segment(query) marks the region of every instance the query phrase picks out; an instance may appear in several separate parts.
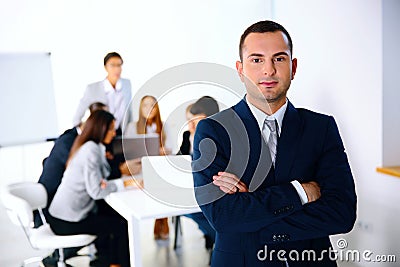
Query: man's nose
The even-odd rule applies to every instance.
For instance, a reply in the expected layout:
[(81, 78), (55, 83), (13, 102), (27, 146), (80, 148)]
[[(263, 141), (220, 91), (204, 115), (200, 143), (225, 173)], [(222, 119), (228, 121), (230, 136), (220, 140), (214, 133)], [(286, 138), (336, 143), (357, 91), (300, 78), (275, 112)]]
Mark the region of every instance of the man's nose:
[(266, 60), (263, 65), (263, 74), (269, 76), (271, 76), (275, 75), (276, 71), (275, 65), (273, 61)]

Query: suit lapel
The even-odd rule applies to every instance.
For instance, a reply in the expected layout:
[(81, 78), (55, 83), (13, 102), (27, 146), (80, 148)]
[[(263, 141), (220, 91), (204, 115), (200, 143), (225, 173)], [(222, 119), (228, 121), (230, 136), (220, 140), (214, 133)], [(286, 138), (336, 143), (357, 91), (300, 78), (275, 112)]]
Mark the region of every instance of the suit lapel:
[(302, 132), (303, 127), (303, 123), (297, 111), (293, 105), (289, 101), (282, 124), (281, 136), (279, 138), (277, 150), (277, 156), (275, 166), (275, 176), (278, 183), (283, 181), (296, 179), (296, 177), (289, 177), (290, 172), (294, 161), (297, 150), (298, 144), (298, 140)]
[(243, 167), (251, 171), (244, 181), (248, 186), (250, 191), (253, 191), (263, 184), (274, 184), (274, 179), (271, 175), (266, 181), (266, 177), (272, 166), (272, 162), (268, 147), (261, 135), (260, 129), (256, 119), (252, 113), (246, 102), (243, 100), (233, 107), (235, 112), (238, 116), (236, 120), (241, 120), (245, 127), (245, 131), (238, 131), (238, 122), (232, 121), (237, 136), (239, 136), (243, 152), (249, 149), (250, 153), (250, 157), (244, 160), (246, 164)]
[[(303, 126), (303, 122), (298, 112), (293, 105), (289, 101), (282, 124), (281, 136), (279, 137), (275, 167), (274, 181), (268, 181), (268, 184), (274, 184), (288, 181), (297, 177), (289, 177), (290, 172), (294, 162), (297, 151), (298, 144), (298, 140), (302, 133)], [(233, 109), (243, 123), (247, 131), (247, 135), (245, 138), (242, 132), (236, 134), (243, 137), (240, 139), (243, 145), (248, 142), (246, 138), (250, 141), (251, 153), (257, 153), (257, 161), (261, 155), (259, 153), (264, 155), (261, 160), (269, 162), (270, 161), (269, 150), (261, 135), (257, 122), (246, 102), (243, 100), (233, 107)], [(260, 151), (265, 151), (265, 150), (269, 152), (264, 154)], [(234, 124), (236, 123), (234, 119), (230, 120)], [(271, 166), (267, 165), (263, 167), (269, 168)], [(237, 130), (236, 126), (231, 128)], [(256, 185), (260, 185), (257, 181)]]

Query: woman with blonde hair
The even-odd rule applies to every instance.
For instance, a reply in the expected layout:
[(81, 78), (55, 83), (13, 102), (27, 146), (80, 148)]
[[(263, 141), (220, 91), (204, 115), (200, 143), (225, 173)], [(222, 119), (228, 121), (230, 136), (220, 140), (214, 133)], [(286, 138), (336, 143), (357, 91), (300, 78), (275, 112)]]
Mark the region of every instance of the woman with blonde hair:
[[(165, 147), (165, 142), (167, 137), (164, 130), (164, 126), (161, 117), (159, 106), (157, 100), (154, 96), (147, 95), (141, 98), (139, 109), (139, 117), (137, 122), (133, 122), (129, 123), (126, 129), (125, 136), (130, 136), (140, 134), (148, 134), (155, 133), (159, 135), (160, 139), (160, 155), (165, 155), (170, 154), (170, 149)], [(155, 220), (154, 231), (154, 239), (168, 239), (169, 235), (169, 231), (168, 218), (164, 218)]]
[(160, 138), (160, 155), (166, 155), (171, 153), (171, 149), (166, 143), (168, 138), (166, 129), (165, 125), (162, 120), (159, 106), (156, 97), (149, 95), (147, 95), (141, 98), (139, 109), (139, 119), (135, 122), (131, 122), (127, 125), (126, 130), (124, 135), (127, 137), (132, 136), (139, 134), (158, 134)]

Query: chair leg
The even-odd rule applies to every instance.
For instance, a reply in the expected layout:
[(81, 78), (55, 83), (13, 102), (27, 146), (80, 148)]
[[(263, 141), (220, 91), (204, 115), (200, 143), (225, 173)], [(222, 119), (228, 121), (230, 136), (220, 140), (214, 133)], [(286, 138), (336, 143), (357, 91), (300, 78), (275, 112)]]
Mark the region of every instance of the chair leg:
[(57, 267), (66, 267), (66, 265), (64, 261), (64, 253), (62, 248), (60, 248), (58, 249), (59, 253), (59, 259), (57, 263)]
[(182, 233), (180, 222), (180, 216), (176, 216), (175, 219), (175, 231), (174, 246), (174, 250), (176, 250), (177, 246), (177, 242), (179, 233), (178, 233), (179, 231), (181, 235)]

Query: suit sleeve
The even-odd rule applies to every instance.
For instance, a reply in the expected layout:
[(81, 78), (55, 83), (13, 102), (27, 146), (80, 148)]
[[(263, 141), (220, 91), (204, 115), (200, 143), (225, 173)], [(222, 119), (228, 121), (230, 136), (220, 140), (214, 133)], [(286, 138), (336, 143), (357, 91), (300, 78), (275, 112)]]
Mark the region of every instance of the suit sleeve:
[(356, 217), (356, 202), (357, 200), (353, 178), (345, 151), (335, 122), (331, 116), (326, 132), (323, 152), (319, 159), (316, 173), (314, 178), (319, 184), (321, 188), (321, 197), (316, 201), (304, 205), (302, 209), (295, 212), (265, 227), (261, 232), (261, 237), (263, 242), (267, 243), (279, 241), (291, 241), (308, 239), (322, 237), (334, 234), (349, 232), (353, 227)]
[[(201, 121), (196, 128), (194, 147), (193, 162), (192, 164), (196, 198), (205, 216), (215, 229), (219, 232), (255, 232), (270, 224), (277, 222), (302, 208), (301, 202), (296, 190), (291, 183), (272, 186), (251, 193), (227, 194), (222, 194), (220, 189), (212, 184), (212, 176), (219, 171), (224, 171), (227, 165), (230, 157), (229, 152), (225, 147), (230, 145), (223, 141), (230, 138), (214, 128), (212, 120), (205, 119)], [(210, 141), (216, 146), (216, 155), (212, 154), (211, 149), (201, 147), (201, 142), (207, 142)]]

